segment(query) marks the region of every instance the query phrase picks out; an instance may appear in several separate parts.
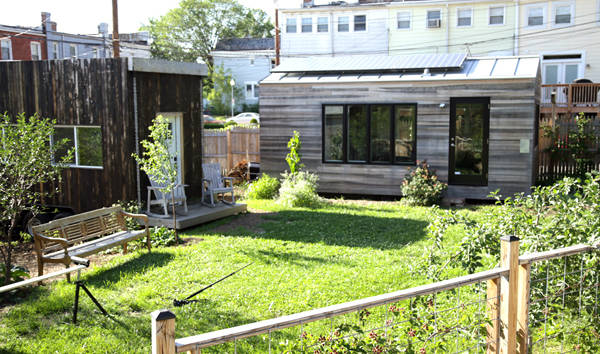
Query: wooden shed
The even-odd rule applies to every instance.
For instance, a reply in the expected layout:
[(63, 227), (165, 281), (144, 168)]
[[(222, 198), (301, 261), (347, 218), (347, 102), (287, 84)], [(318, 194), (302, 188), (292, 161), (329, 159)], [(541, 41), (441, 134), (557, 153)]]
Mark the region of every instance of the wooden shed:
[(274, 175), (286, 169), (286, 144), (295, 129), (301, 133), (303, 161), (309, 170), (315, 171), (320, 177), (319, 192), (399, 196), (401, 183), (407, 171), (420, 160), (427, 160), (441, 179), (449, 183), (448, 196), (453, 197), (483, 199), (498, 188), (504, 196), (519, 192), (528, 192), (535, 181), (535, 161), (537, 146), (537, 125), (540, 75), (538, 57), (491, 57), (469, 58), (461, 54), (439, 55), (288, 58), (260, 83), (261, 145), (261, 169)]
[(202, 161), (202, 78), (208, 71), (204, 64), (170, 62), (139, 58), (41, 61), (16, 61), (0, 62), (0, 111), (13, 116), (23, 112), (28, 115), (38, 113), (42, 116), (56, 119), (57, 123), (55, 138), (68, 138), (76, 153), (69, 167), (63, 172), (62, 185), (54, 203), (71, 206), (78, 212), (85, 211), (109, 205), (118, 201), (145, 200), (148, 179), (137, 167), (132, 155), (140, 150), (139, 141), (147, 136), (152, 120), (159, 114), (168, 117), (172, 124), (174, 136), (172, 149), (177, 152), (180, 169), (181, 182), (189, 185), (188, 198), (201, 195)]

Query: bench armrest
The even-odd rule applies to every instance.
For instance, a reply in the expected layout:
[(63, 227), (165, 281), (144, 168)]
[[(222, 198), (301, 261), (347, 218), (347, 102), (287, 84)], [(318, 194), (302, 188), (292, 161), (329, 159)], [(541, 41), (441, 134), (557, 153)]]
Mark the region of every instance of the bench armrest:
[(147, 228), (148, 226), (149, 219), (147, 215), (143, 214), (138, 214), (130, 213), (123, 211), (121, 211), (124, 216), (132, 218), (140, 219)]
[(63, 238), (57, 238), (45, 236), (44, 235), (39, 233), (35, 233), (33, 238), (37, 239), (36, 241), (40, 242), (41, 249), (39, 251), (40, 256), (43, 258), (43, 243), (48, 242), (54, 242), (58, 244), (63, 248), (65, 257), (63, 258), (71, 260), (70, 259), (70, 257), (68, 253), (68, 249), (69, 245), (67, 240)]

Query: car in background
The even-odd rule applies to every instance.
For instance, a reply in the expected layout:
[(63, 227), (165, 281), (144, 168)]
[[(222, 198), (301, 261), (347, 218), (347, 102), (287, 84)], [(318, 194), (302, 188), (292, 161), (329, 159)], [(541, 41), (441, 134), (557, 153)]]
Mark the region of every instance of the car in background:
[(253, 119), (257, 122), (255, 123), (260, 123), (260, 116), (258, 113), (250, 112), (244, 112), (232, 117), (227, 119), (226, 122), (234, 122), (237, 124), (245, 124), (245, 125), (253, 123)]

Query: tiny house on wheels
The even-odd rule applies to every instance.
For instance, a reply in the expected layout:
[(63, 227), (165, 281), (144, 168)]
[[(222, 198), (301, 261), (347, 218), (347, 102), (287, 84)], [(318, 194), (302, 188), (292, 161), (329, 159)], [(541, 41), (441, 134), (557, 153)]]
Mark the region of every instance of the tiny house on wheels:
[(78, 213), (110, 205), (118, 201), (140, 200), (145, 197), (149, 182), (145, 174), (138, 169), (132, 155), (140, 152), (139, 142), (147, 136), (153, 120), (158, 115), (166, 116), (170, 120), (174, 137), (171, 147), (177, 156), (180, 182), (189, 184), (188, 198), (201, 195), (202, 145), (202, 77), (206, 76), (207, 68), (204, 64), (170, 62), (139, 58), (93, 59), (38, 61), (16, 61), (0, 62), (0, 112), (6, 112), (13, 117), (22, 112), (29, 116), (37, 113), (44, 117), (56, 119), (55, 139), (69, 138), (70, 147), (74, 149), (74, 157), (69, 167), (64, 170), (60, 191), (51, 203), (70, 206)]
[(316, 172), (320, 178), (319, 192), (400, 196), (400, 184), (406, 173), (419, 160), (426, 160), (437, 172), (440, 179), (449, 183), (448, 196), (453, 197), (483, 199), (498, 188), (504, 197), (517, 192), (528, 192), (535, 181), (540, 72), (538, 57), (492, 57), (470, 58), (462, 54), (290, 58), (272, 70), (272, 74), (261, 82), (260, 99), (261, 129), (261, 166), (264, 171), (276, 174), (285, 170), (286, 143), (295, 129), (301, 133), (303, 161), (308, 169)]

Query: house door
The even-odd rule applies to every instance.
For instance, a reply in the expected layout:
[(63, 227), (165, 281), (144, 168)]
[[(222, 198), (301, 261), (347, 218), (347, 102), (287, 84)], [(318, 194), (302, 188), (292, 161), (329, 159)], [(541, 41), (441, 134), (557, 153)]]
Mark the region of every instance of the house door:
[(172, 136), (172, 138), (169, 144), (169, 153), (172, 157), (172, 162), (175, 166), (177, 171), (177, 184), (183, 184), (183, 180), (182, 167), (183, 163), (182, 150), (182, 138), (181, 131), (182, 121), (182, 117), (181, 113), (158, 113), (167, 119)]
[[(544, 63), (543, 68), (543, 83), (551, 85), (560, 84), (569, 84), (579, 77), (579, 63), (575, 62), (557, 62), (553, 61)], [(567, 89), (556, 89), (556, 103), (563, 103), (567, 102)], [(550, 97), (543, 97), (544, 102), (550, 102)], [(550, 94), (551, 90), (547, 90), (546, 96)]]
[(451, 98), (449, 153), (449, 183), (459, 185), (471, 185), (478, 186), (487, 185), (489, 129), (489, 98)]

